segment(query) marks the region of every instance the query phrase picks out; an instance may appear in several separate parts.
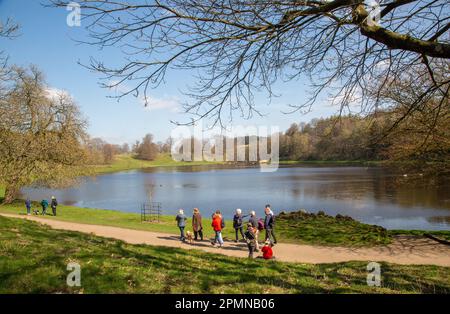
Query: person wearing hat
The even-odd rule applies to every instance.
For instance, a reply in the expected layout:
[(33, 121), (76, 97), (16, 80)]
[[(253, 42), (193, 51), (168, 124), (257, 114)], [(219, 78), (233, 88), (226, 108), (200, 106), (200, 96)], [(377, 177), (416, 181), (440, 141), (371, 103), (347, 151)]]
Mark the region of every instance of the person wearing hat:
[(196, 241), (198, 240), (198, 236), (200, 236), (200, 240), (203, 241), (203, 236), (202, 217), (198, 208), (194, 208), (193, 211), (192, 222), (192, 226), (194, 233), (194, 240)]
[(56, 211), (58, 203), (55, 196), (52, 196), (51, 203), (51, 205), (53, 216), (56, 216)]

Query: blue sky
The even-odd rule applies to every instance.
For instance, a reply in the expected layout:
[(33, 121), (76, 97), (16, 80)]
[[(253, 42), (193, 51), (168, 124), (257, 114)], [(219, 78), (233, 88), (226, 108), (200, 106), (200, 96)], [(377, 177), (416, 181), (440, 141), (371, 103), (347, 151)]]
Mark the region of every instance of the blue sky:
[[(101, 76), (80, 66), (77, 61), (87, 64), (91, 56), (113, 65), (121, 64), (123, 56), (115, 48), (101, 51), (96, 47), (76, 43), (73, 39), (83, 39), (86, 35), (82, 27), (69, 27), (66, 22), (68, 12), (63, 8), (46, 8), (41, 5), (39, 0), (0, 0), (0, 20), (11, 16), (20, 26), (20, 36), (14, 40), (0, 39), (0, 47), (10, 55), (10, 63), (25, 66), (31, 64), (37, 65), (45, 74), (49, 85), (54, 88), (68, 91), (75, 99), (89, 122), (89, 133), (95, 137), (100, 137), (110, 142), (120, 144), (126, 142), (131, 143), (149, 133), (154, 134), (157, 140), (165, 140), (175, 126), (169, 120), (186, 121), (188, 117), (176, 111), (177, 104), (188, 100), (180, 91), (186, 90), (186, 84), (192, 81), (191, 73), (186, 71), (182, 72), (169, 73), (165, 83), (150, 92), (151, 103), (150, 108), (145, 108), (141, 101), (133, 97), (124, 98), (119, 102), (109, 97), (115, 93), (100, 87), (99, 83)], [(288, 109), (287, 104), (298, 104), (307, 97), (308, 83), (301, 80), (287, 83), (277, 83), (274, 87), (274, 91), (281, 96), (274, 99), (270, 105), (262, 94), (255, 97), (258, 108), (267, 116), (243, 120), (236, 116), (233, 123), (237, 125), (277, 125), (283, 131), (293, 122), (309, 122), (312, 118), (329, 116), (337, 110), (324, 102), (315, 105), (309, 114), (296, 113), (288, 115), (281, 113)]]

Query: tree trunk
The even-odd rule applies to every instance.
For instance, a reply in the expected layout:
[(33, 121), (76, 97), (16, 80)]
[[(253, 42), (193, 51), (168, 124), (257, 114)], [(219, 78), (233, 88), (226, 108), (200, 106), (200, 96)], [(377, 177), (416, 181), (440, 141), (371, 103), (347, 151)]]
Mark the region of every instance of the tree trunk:
[(7, 186), (5, 190), (5, 196), (4, 194), (3, 204), (9, 204), (13, 202), (16, 198), (18, 194), (18, 189), (14, 187), (9, 187)]

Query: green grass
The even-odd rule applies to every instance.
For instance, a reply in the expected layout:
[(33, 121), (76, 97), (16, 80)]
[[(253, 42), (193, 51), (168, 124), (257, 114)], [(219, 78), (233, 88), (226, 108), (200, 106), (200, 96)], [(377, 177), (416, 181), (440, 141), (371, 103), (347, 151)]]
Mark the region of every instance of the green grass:
[(385, 245), (390, 243), (392, 239), (391, 234), (385, 229), (381, 227), (362, 223), (352, 219), (347, 216), (336, 216), (338, 217), (329, 216), (321, 212), (318, 214), (308, 213), (300, 211), (286, 214), (282, 213), (276, 219), (278, 235), (286, 242), (326, 245), (362, 246), (381, 245)]
[[(382, 287), (370, 287), (366, 284), (367, 270), (367, 262), (353, 262), (313, 265), (235, 258), (194, 250), (187, 250), (154, 246), (127, 244), (121, 241), (75, 232), (55, 230), (35, 222), (0, 217), (0, 293), (450, 293), (450, 268), (435, 266), (405, 266), (385, 263), (381, 263)], [(68, 262), (77, 262), (81, 267), (81, 287), (70, 287), (66, 286), (67, 266)]]
[[(86, 208), (71, 206), (59, 205), (56, 218), (50, 215), (45, 216), (46, 219), (55, 219), (65, 221), (98, 225), (104, 225), (141, 230), (159, 232), (174, 234), (178, 234), (179, 230), (176, 225), (175, 215), (167, 215), (161, 216), (159, 223), (155, 222), (141, 222), (141, 218), (140, 214), (134, 213), (128, 213), (114, 210), (110, 210)], [(18, 200), (11, 204), (5, 205), (0, 205), (0, 212), (15, 214), (25, 214), (26, 210), (23, 201)], [(211, 225), (210, 213), (203, 213), (203, 224), (205, 231), (205, 235), (212, 236), (213, 232)], [(226, 226), (223, 235), (229, 238), (234, 235), (234, 231), (231, 221), (226, 221)], [(188, 217), (187, 226), (187, 230), (193, 230), (190, 226), (192, 222), (190, 214), (186, 211)], [(33, 207), (40, 208), (39, 202), (33, 202)]]
[(159, 154), (155, 160), (151, 161), (142, 160), (136, 159), (130, 154), (122, 154), (120, 155), (116, 155), (114, 160), (112, 164), (106, 165), (99, 165), (94, 167), (96, 173), (100, 174), (121, 171), (154, 167), (165, 167), (172, 166), (170, 167), (181, 166), (189, 166), (208, 165), (223, 164), (223, 162), (192, 161), (192, 162), (179, 161), (174, 161), (170, 155), (171, 154)]

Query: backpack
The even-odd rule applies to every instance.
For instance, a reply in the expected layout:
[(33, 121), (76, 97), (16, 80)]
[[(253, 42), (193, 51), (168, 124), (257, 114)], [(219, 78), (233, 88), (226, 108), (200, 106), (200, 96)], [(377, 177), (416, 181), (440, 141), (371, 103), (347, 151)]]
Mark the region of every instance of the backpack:
[(258, 230), (264, 230), (264, 222), (261, 217), (258, 221)]
[(221, 219), (221, 227), (222, 229), (225, 228), (225, 220), (223, 219)]

